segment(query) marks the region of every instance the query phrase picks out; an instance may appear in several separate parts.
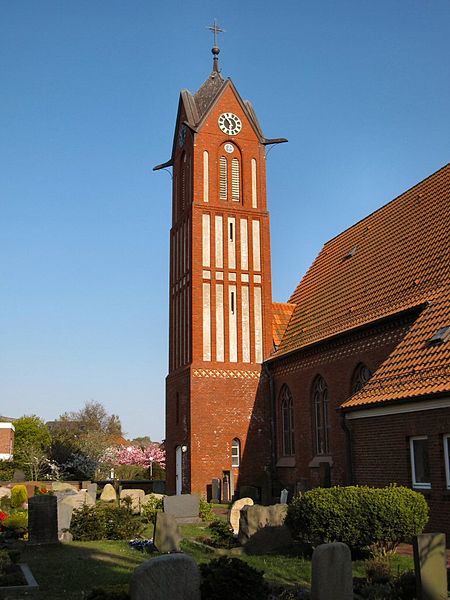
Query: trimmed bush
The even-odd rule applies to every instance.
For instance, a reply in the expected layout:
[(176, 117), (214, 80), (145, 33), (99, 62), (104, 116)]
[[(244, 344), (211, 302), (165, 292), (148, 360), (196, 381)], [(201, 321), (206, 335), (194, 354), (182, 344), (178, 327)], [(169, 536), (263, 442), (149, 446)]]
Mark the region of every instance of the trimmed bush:
[(240, 559), (224, 556), (212, 560), (208, 563), (200, 565), (202, 579), (201, 586), (201, 596), (202, 600), (209, 600), (213, 598), (216, 600), (264, 600), (268, 598), (268, 588), (263, 579), (263, 573), (255, 569)]
[(133, 516), (126, 507), (111, 506), (99, 504), (94, 506), (83, 505), (81, 508), (73, 511), (70, 532), (72, 533), (74, 540), (85, 541), (93, 541), (102, 539), (121, 540), (135, 538), (142, 530), (143, 526), (142, 521), (139, 516)]
[(26, 501), (27, 503), (28, 497), (27, 490), (25, 485), (18, 484), (12, 487), (11, 492), (11, 497), (10, 502), (12, 508), (20, 508)]
[(355, 550), (369, 548), (374, 555), (392, 553), (399, 543), (411, 541), (412, 537), (422, 532), (428, 520), (428, 505), (421, 494), (408, 488), (393, 485), (385, 488), (372, 488), (365, 486), (355, 486), (314, 489), (294, 498), (288, 509), (286, 523), (295, 537), (313, 546), (338, 541), (345, 543)]

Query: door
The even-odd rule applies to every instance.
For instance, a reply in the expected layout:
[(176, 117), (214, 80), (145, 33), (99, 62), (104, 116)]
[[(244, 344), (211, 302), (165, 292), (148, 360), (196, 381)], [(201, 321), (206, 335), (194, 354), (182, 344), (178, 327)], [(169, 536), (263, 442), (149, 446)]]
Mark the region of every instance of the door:
[(182, 491), (182, 450), (181, 446), (177, 446), (176, 451), (176, 495), (181, 495)]

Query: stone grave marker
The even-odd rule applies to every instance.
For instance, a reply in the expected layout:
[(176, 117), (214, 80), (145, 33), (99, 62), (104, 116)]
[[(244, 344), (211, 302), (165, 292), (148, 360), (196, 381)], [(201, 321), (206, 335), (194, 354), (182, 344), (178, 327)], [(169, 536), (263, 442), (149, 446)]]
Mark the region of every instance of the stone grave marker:
[(117, 502), (117, 494), (115, 488), (109, 483), (107, 483), (104, 487), (100, 496), (100, 500), (106, 502)]
[(244, 506), (240, 512), (239, 532), (238, 536), (239, 542), (243, 545), (246, 552), (250, 554), (264, 554), (272, 552), (280, 548), (288, 546), (292, 543), (292, 537), (290, 531), (284, 524), (287, 512), (287, 505), (283, 504), (270, 505), (272, 506), (248, 505)]
[(287, 504), (288, 496), (288, 491), (287, 489), (283, 489), (281, 492), (280, 497), (280, 503), (283, 504)]
[(164, 512), (175, 517), (178, 523), (197, 523), (201, 522), (199, 515), (199, 509), (200, 499), (198, 495), (192, 494), (181, 494), (183, 495), (165, 496), (164, 499)]
[(82, 487), (82, 489), (86, 490), (87, 493), (95, 505), (96, 500), (97, 490), (97, 483), (87, 482), (83, 482)]
[(214, 478), (212, 479), (211, 488), (211, 502), (218, 503), (220, 502), (221, 494), (221, 480), (218, 478)]
[(52, 483), (52, 490), (56, 492), (67, 492), (78, 493), (79, 489), (75, 486), (71, 484), (63, 482), (55, 481), (53, 482)]
[(35, 496), (29, 499), (28, 506), (28, 516), (29, 544), (49, 544), (58, 543), (57, 501), (56, 496), (50, 495), (43, 495), (41, 496)]
[(312, 557), (312, 572), (311, 595), (311, 600), (353, 600), (353, 586), (351, 553), (347, 545), (340, 542), (320, 545), (314, 549)]
[(163, 553), (180, 552), (180, 544), (182, 537), (180, 529), (175, 518), (169, 514), (160, 512), (156, 513), (156, 519), (153, 538), (155, 546), (159, 552)]
[(0, 487), (0, 498), (7, 497), (5, 498), (10, 498), (11, 496), (11, 489), (7, 487)]
[(245, 506), (255, 504), (251, 498), (242, 498), (234, 502), (230, 510), (229, 515), (229, 523), (232, 529), (234, 534), (237, 535), (239, 531), (239, 526), (241, 509)]
[(413, 541), (415, 570), (418, 596), (421, 600), (447, 600), (447, 569), (446, 546), (446, 536), (442, 533), (419, 534)]
[(130, 600), (200, 600), (200, 574), (198, 566), (190, 556), (182, 554), (175, 554), (157, 557), (143, 563), (135, 569), (130, 582)]
[(69, 529), (71, 522), (73, 510), (81, 508), (85, 504), (91, 506), (95, 505), (95, 500), (93, 500), (86, 490), (81, 490), (80, 492), (74, 493), (56, 492), (57, 502), (58, 532), (58, 537), (61, 542), (64, 537), (64, 530)]
[(26, 481), (26, 476), (24, 471), (20, 469), (15, 469), (14, 471), (13, 478), (13, 482), (16, 483), (22, 483)]
[(140, 489), (122, 489), (120, 493), (120, 502), (122, 506), (127, 506), (126, 498), (131, 498), (131, 504), (130, 506), (132, 514), (141, 514), (142, 502), (146, 492)]

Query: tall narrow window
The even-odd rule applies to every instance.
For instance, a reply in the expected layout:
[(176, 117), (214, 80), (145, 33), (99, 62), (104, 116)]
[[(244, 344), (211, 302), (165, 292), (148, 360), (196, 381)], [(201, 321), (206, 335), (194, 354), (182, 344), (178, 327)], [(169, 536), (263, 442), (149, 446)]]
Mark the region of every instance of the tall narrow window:
[(232, 467), (239, 467), (240, 465), (240, 441), (238, 438), (234, 438), (232, 442), (231, 451)]
[(227, 200), (228, 192), (228, 182), (227, 163), (227, 159), (221, 155), (219, 164), (220, 166), (220, 189), (219, 191), (220, 199)]
[(256, 164), (256, 160), (253, 158), (251, 161), (251, 165), (252, 185), (252, 206), (253, 208), (257, 208), (258, 204), (257, 199), (257, 177)]
[(450, 489), (450, 434), (447, 434), (443, 436), (444, 451), (444, 456), (446, 476), (446, 481), (447, 489)]
[(233, 158), (232, 161), (232, 201), (240, 201), (240, 164), (238, 158)]
[(203, 151), (203, 198), (204, 202), (209, 202), (209, 156), (207, 151)]
[(412, 484), (414, 488), (423, 489), (431, 489), (430, 476), (428, 441), (428, 436), (417, 436), (410, 438), (410, 452), (412, 476)]
[(328, 411), (328, 390), (325, 380), (319, 375), (315, 380), (313, 386), (313, 400), (315, 420), (315, 450), (317, 455), (325, 455), (329, 453), (329, 434)]
[(370, 370), (367, 366), (360, 362), (357, 366), (353, 374), (351, 388), (351, 393), (352, 395), (356, 393), (361, 390), (370, 378), (372, 374)]
[(284, 456), (289, 456), (294, 455), (295, 451), (294, 438), (294, 413), (292, 396), (288, 386), (284, 385), (281, 391), (281, 418), (283, 430), (282, 433), (282, 452)]

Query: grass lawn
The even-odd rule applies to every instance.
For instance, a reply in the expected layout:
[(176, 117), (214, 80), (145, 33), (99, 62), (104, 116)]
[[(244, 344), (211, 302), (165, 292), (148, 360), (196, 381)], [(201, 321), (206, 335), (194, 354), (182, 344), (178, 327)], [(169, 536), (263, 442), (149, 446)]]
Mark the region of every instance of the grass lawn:
[[(128, 584), (132, 572), (139, 564), (155, 555), (145, 554), (129, 548), (126, 541), (96, 541), (94, 542), (75, 542), (43, 547), (29, 546), (25, 543), (21, 544), (22, 556), (21, 560), (29, 565), (41, 589), (35, 597), (41, 600), (80, 600), (94, 587), (128, 590)], [(238, 555), (241, 559), (257, 569), (264, 571), (266, 580), (271, 583), (290, 585), (297, 584), (309, 586), (311, 570), (311, 561), (295, 554), (295, 550), (288, 550), (283, 553), (259, 556)], [(189, 554), (199, 563), (207, 562), (216, 555), (191, 541), (204, 534), (206, 526), (187, 525), (182, 527), (183, 535), (182, 550)], [(394, 571), (399, 572), (413, 568), (413, 561), (411, 557), (403, 556), (393, 556)], [(354, 575), (359, 577), (364, 575), (364, 561), (356, 561), (354, 565)]]

